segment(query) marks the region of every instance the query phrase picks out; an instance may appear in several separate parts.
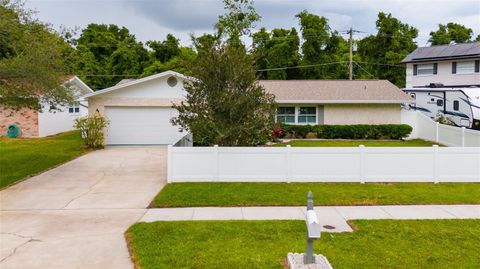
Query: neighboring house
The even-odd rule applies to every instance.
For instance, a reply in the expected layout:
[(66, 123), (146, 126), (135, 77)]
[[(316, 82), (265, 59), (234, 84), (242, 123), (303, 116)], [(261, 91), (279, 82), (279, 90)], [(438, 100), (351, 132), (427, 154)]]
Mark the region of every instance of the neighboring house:
[(406, 88), (403, 90), (415, 99), (415, 103), (411, 104), (410, 108), (421, 112), (433, 119), (443, 115), (451, 124), (480, 130), (480, 42), (457, 44), (427, 47), (418, 48), (407, 56), (402, 62), (406, 64)]
[(124, 80), (115, 86), (88, 94), (84, 98), (89, 101), (89, 114), (99, 113), (107, 118), (109, 122), (106, 132), (106, 144), (113, 145), (138, 144), (173, 144), (180, 140), (185, 134), (178, 131), (178, 127), (171, 124), (169, 120), (178, 114), (176, 109), (172, 108), (172, 103), (177, 103), (184, 99), (185, 91), (184, 93), (183, 83), (186, 78), (184, 75), (171, 71), (167, 71), (137, 80)]
[(274, 94), (278, 103), (277, 120), (289, 124), (337, 124), (341, 125), (354, 124), (401, 124), (401, 110), (402, 104), (412, 102), (411, 98), (387, 80), (263, 80), (258, 82), (270, 93)]
[[(400, 114), (401, 104), (413, 100), (391, 83), (385, 80), (327, 81), (318, 80), (304, 81), (260, 81), (267, 91), (275, 94), (280, 105), (278, 112), (279, 119), (288, 123), (303, 124), (370, 124), (401, 123)], [(179, 113), (171, 106), (184, 100), (185, 92), (182, 84), (189, 78), (172, 70), (136, 80), (124, 81), (112, 87), (89, 94), (83, 97), (89, 102), (89, 114), (99, 113), (107, 118), (109, 122), (106, 132), (106, 144), (113, 145), (148, 144), (175, 144), (187, 134), (180, 132), (178, 127), (171, 124), (170, 120)]]
[[(76, 101), (71, 103), (68, 107), (58, 107), (48, 104), (42, 104), (42, 108), (41, 112), (30, 109), (21, 109), (18, 111), (10, 109), (5, 109), (0, 106), (0, 136), (6, 136), (8, 126), (14, 124), (20, 127), (20, 137), (42, 137), (68, 131), (74, 129), (74, 120), (79, 117), (88, 115), (88, 103), (85, 101)], [(73, 91), (74, 96), (79, 97), (85, 94), (94, 92), (76, 76), (67, 80), (64, 85)]]
[(463, 87), (476, 86), (480, 87), (480, 42), (471, 43), (423, 47), (418, 48), (401, 61), (406, 64), (406, 88), (423, 87), (429, 86), (432, 83), (442, 84), (446, 87)]

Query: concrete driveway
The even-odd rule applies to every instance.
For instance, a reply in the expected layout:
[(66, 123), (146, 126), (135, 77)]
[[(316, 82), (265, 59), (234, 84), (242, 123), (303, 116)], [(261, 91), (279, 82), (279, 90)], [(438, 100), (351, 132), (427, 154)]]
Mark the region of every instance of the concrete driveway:
[(124, 237), (125, 230), (145, 214), (146, 208), (155, 195), (166, 183), (166, 169), (167, 152), (166, 147), (111, 147), (103, 150), (93, 152), (4, 190), (0, 192), (0, 268), (133, 268)]

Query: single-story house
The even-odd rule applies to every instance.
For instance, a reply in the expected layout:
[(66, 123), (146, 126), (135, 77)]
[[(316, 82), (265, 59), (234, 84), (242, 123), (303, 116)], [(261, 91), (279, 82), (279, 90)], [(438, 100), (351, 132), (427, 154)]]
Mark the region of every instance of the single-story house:
[(84, 98), (89, 102), (89, 114), (99, 113), (107, 118), (109, 122), (106, 132), (106, 145), (145, 144), (174, 144), (187, 134), (179, 132), (178, 127), (171, 124), (169, 120), (177, 115), (177, 110), (172, 108), (172, 104), (177, 103), (184, 99), (184, 93), (183, 83), (188, 78), (179, 73), (171, 71), (167, 71), (140, 79), (134, 80), (124, 80), (114, 86), (85, 95)]
[[(278, 120), (291, 124), (396, 124), (401, 122), (401, 104), (414, 101), (394, 85), (385, 80), (305, 80), (275, 81), (258, 81), (269, 92), (275, 95), (279, 107), (277, 113)], [(171, 105), (183, 101), (185, 95), (183, 84), (189, 78), (172, 70), (136, 80), (122, 81), (117, 85), (84, 96), (88, 101), (90, 114), (99, 113), (105, 116), (110, 121), (106, 131), (106, 144), (112, 145), (131, 144), (174, 144), (188, 134), (179, 132), (179, 128), (171, 124), (170, 119), (179, 113)]]
[[(41, 111), (24, 108), (17, 111), (9, 108), (4, 108), (0, 105), (0, 136), (6, 136), (9, 126), (13, 124), (17, 125), (20, 129), (19, 136), (24, 137), (43, 137), (74, 129), (74, 120), (80, 117), (88, 115), (88, 102), (79, 100), (71, 103), (65, 107), (57, 107), (52, 104), (43, 103)], [(67, 79), (63, 85), (73, 92), (74, 96), (77, 98), (94, 91), (78, 77), (74, 76)]]
[(277, 120), (289, 124), (327, 124), (331, 125), (336, 124), (342, 125), (353, 124), (401, 124), (401, 108), (403, 103), (409, 103), (415, 101), (388, 80), (262, 80), (258, 82), (270, 93), (275, 95), (278, 106), (277, 113)]

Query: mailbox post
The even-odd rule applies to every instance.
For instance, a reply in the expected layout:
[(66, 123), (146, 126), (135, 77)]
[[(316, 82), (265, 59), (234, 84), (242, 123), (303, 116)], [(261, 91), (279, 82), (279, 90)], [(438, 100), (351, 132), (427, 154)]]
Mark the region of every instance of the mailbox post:
[(313, 251), (313, 240), (320, 238), (320, 225), (316, 214), (314, 210), (313, 199), (313, 195), (311, 191), (309, 191), (307, 201), (307, 212), (306, 217), (307, 233), (306, 252), (304, 256), (304, 264), (311, 264), (315, 263), (315, 257)]

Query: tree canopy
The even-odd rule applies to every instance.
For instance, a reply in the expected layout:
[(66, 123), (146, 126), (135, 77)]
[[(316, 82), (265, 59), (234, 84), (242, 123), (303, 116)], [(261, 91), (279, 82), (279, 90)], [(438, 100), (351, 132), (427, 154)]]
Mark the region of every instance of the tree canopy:
[(1, 102), (3, 106), (15, 109), (27, 108), (41, 110), (40, 102), (65, 105), (72, 100), (72, 96), (66, 87), (61, 86), (67, 79), (66, 54), (69, 48), (68, 44), (55, 32), (47, 25), (33, 18), (32, 12), (24, 8), (20, 2), (3, 1), (0, 7), (0, 90)]
[(457, 23), (450, 22), (446, 25), (440, 24), (438, 30), (430, 32), (430, 37), (429, 42), (431, 42), (431, 45), (441, 45), (448, 44), (452, 41), (456, 43), (464, 43), (472, 40), (473, 30)]

